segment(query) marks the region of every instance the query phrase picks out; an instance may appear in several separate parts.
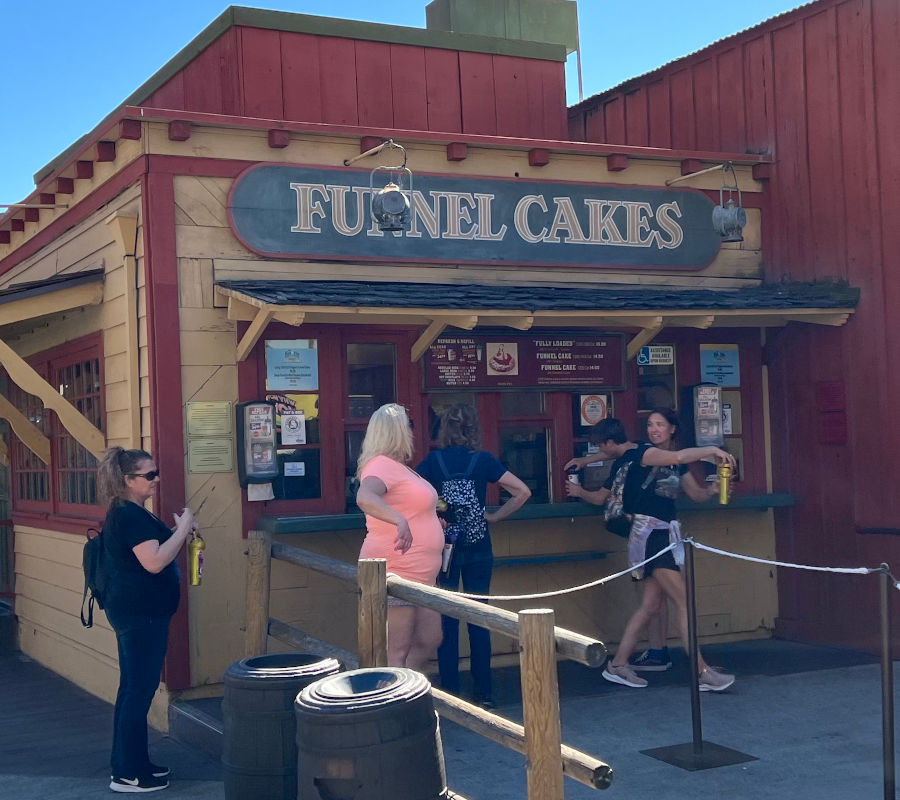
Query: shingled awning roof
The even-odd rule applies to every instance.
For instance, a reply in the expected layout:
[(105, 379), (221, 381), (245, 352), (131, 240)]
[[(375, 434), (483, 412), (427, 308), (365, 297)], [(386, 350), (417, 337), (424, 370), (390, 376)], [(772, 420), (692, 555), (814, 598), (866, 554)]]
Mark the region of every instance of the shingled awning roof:
[(571, 288), (563, 287), (347, 281), (218, 280), (217, 288), (229, 301), (229, 318), (253, 322), (238, 347), (239, 360), (244, 358), (272, 319), (296, 325), (306, 322), (334, 322), (357, 324), (416, 324), (428, 326), (412, 350), (416, 361), (444, 328), (509, 327), (525, 331), (534, 327), (607, 327), (640, 329), (627, 348), (630, 355), (657, 335), (664, 327), (779, 327), (793, 321), (835, 326), (844, 324), (859, 302), (859, 290), (842, 283), (828, 282), (772, 284), (733, 290), (646, 288)]

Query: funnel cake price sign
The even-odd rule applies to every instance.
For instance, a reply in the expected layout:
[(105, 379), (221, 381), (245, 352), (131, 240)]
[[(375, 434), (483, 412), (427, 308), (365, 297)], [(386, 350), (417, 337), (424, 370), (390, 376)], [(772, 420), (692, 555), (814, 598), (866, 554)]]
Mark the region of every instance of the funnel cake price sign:
[(574, 389), (592, 387), (614, 390), (624, 389), (624, 337), (618, 334), (586, 335), (555, 331), (546, 335), (512, 336), (506, 333), (439, 337), (430, 347), (426, 356), (425, 373), (425, 389), (461, 389), (486, 390), (532, 388)]

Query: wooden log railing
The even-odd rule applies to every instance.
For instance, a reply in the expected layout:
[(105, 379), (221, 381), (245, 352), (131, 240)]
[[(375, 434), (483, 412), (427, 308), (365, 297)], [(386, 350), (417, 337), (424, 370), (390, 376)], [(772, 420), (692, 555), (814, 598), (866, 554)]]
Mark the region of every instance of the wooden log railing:
[[(607, 655), (603, 643), (554, 625), (553, 609), (525, 609), (518, 614), (464, 598), (454, 593), (387, 574), (384, 559), (361, 559), (357, 568), (340, 561), (279, 542), (273, 543), (269, 532), (253, 531), (249, 532), (245, 655), (265, 654), (268, 635), (299, 649), (337, 658), (349, 668), (387, 666), (387, 599), (390, 595), (519, 640), (523, 706), (523, 726), (436, 689), (432, 692), (438, 714), (527, 758), (527, 800), (563, 800), (563, 775), (595, 789), (605, 789), (610, 785), (613, 770), (604, 761), (562, 744), (556, 664), (557, 655), (594, 667), (601, 665)], [(275, 558), (328, 575), (345, 582), (358, 584), (358, 656), (309, 635), (281, 621), (268, 617), (271, 559)]]

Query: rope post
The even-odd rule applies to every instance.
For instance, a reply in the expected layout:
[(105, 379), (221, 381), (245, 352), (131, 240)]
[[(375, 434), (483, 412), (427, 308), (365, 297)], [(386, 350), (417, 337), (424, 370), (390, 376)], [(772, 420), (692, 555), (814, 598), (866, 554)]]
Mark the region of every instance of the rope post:
[(883, 764), (884, 796), (885, 800), (895, 800), (894, 718), (893, 667), (891, 639), (891, 595), (893, 588), (893, 581), (888, 564), (882, 563), (881, 568), (880, 596), (881, 639), (882, 710), (883, 744)]
[(519, 612), (520, 640), (520, 658), (524, 728), (527, 764), (527, 800), (564, 800), (563, 779), (563, 765), (561, 755), (561, 732), (558, 683), (555, 644), (555, 617), (553, 609), (527, 609)]
[(685, 552), (684, 562), (687, 628), (687, 646), (690, 664), (690, 684), (693, 737), (692, 742), (640, 751), (652, 757), (690, 771), (702, 770), (752, 761), (755, 757), (715, 743), (703, 741), (702, 734), (699, 689), (699, 654), (697, 630), (694, 555), (695, 543), (689, 538), (684, 540)]
[(244, 650), (245, 657), (266, 654), (269, 618), (269, 606), (272, 536), (268, 531), (248, 531), (248, 559), (247, 572), (245, 646)]
[(694, 558), (694, 548), (692, 540), (684, 540), (685, 554), (685, 573), (689, 661), (690, 665), (690, 686), (693, 754), (701, 756), (703, 749), (701, 711), (698, 680), (699, 670), (699, 651), (697, 629), (695, 579)]
[(386, 559), (359, 559), (358, 564), (358, 587), (359, 591), (358, 614), (358, 652), (360, 668), (387, 666), (387, 604)]

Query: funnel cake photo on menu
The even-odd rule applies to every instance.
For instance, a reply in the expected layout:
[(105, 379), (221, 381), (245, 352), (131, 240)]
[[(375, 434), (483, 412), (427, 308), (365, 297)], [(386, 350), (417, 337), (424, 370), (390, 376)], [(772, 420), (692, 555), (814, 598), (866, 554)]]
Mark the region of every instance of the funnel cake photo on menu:
[(515, 343), (487, 343), (487, 352), (491, 354), (487, 363), (487, 375), (518, 375), (518, 345)]

